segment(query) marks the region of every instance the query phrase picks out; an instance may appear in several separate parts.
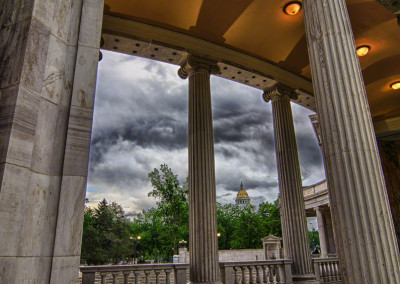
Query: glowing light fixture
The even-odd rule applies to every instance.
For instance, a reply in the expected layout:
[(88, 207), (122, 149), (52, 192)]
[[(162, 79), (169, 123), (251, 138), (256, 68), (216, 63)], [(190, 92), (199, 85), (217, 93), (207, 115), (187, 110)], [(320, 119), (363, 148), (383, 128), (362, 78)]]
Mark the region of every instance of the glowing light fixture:
[(400, 89), (400, 81), (397, 81), (393, 83), (389, 86), (393, 89), (396, 90)]
[(357, 47), (356, 51), (358, 56), (364, 56), (370, 51), (371, 47), (367, 45), (365, 45)]
[(220, 237), (221, 235), (222, 234), (218, 232), (217, 235), (217, 237)]
[(302, 5), (300, 1), (293, 1), (289, 2), (284, 6), (283, 11), (288, 15), (297, 15), (300, 11), (302, 7)]

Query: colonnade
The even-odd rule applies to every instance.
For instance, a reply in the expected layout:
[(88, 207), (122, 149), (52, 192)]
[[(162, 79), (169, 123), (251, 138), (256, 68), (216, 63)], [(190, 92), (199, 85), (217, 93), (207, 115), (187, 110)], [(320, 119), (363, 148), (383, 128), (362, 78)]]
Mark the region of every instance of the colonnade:
[[(94, 93), (103, 3), (101, 0), (82, 0), (71, 6), (64, 17), (58, 17), (65, 12), (51, 1), (41, 7), (38, 1), (31, 1), (19, 22), (10, 22), (11, 30), (24, 30), (26, 34), (13, 33), (6, 56), (25, 59), (17, 64), (10, 60), (2, 62), (3, 70), (12, 70), (12, 75), (1, 78), (2, 100), (8, 111), (2, 111), (2, 126), (1, 149), (0, 249), (1, 283), (73, 283), (79, 262), (80, 242), (94, 99)], [(318, 117), (321, 125), (324, 159), (339, 255), (344, 283), (400, 283), (399, 260), (398, 250), (373, 129), (345, 0), (303, 0), (305, 24)], [(210, 84), (210, 75), (218, 72), (217, 62), (191, 55), (178, 72), (182, 78), (189, 78), (189, 183), (190, 205), (190, 283), (220, 283), (218, 261), (214, 156)], [(301, 177), (290, 102), (295, 99), (295, 91), (279, 84), (264, 92), (264, 99), (272, 101), (276, 150), (281, 197), (285, 256), (293, 260), (294, 280), (298, 283), (315, 283), (307, 242), (306, 223), (301, 188)], [(55, 98), (52, 93), (63, 93)]]
[[(355, 46), (345, 1), (341, 0), (304, 0), (304, 7), (306, 30), (317, 109), (321, 124), (324, 159), (332, 205), (339, 254), (344, 283), (400, 283), (398, 249), (395, 237), (373, 129), (360, 68), (355, 50)], [(210, 93), (210, 74), (218, 71), (214, 62), (191, 56), (178, 72), (182, 78), (189, 77), (189, 171), (191, 264), (190, 283), (218, 283), (219, 279), (216, 242), (215, 173), (214, 167)], [(285, 85), (278, 84), (264, 92), (264, 99), (272, 102), (275, 140), (282, 211), (283, 236), (285, 257), (293, 260), (293, 280), (297, 283), (315, 283), (308, 246), (306, 221), (301, 183), (301, 177), (290, 100), (296, 100), (296, 93)], [(322, 224), (321, 215), (317, 209), (317, 216)]]

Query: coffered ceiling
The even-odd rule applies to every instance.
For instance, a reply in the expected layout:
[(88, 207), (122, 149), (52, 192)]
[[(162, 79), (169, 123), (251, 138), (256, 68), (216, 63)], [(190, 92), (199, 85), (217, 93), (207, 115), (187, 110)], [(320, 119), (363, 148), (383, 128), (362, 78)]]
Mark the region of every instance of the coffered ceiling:
[[(311, 82), (311, 74), (308, 57), (302, 10), (298, 15), (292, 16), (286, 15), (283, 11), (283, 7), (289, 1), (275, 0), (127, 0), (105, 0), (105, 15), (147, 25), (190, 36), (264, 61), (307, 81)], [(400, 116), (400, 90), (394, 90), (390, 88), (390, 83), (400, 79), (400, 27), (394, 14), (375, 0), (346, 0), (355, 38), (356, 45), (371, 45), (371, 51), (365, 56), (360, 58), (360, 64), (362, 69), (372, 116), (375, 121)]]

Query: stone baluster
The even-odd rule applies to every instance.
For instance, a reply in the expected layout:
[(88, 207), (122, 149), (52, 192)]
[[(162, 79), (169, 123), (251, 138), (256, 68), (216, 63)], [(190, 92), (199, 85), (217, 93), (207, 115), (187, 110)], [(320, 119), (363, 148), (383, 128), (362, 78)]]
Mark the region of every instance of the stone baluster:
[(269, 283), (269, 272), (270, 274), (269, 268), (266, 264), (264, 267), (263, 265), (263, 282), (265, 283)]
[(129, 271), (125, 271), (123, 272), (124, 280), (124, 284), (128, 284), (129, 276), (130, 272)]
[(354, 39), (345, 0), (303, 0), (304, 16), (315, 97), (321, 132), (325, 166), (338, 251), (343, 279), (344, 283), (400, 283), (400, 265), (398, 249), (386, 190), (366, 93), (359, 62), (356, 52)]
[(261, 267), (257, 265), (256, 267), (255, 265), (256, 271), (256, 283), (261, 283), (261, 278), (260, 274), (262, 271), (262, 267)]
[(342, 280), (340, 268), (338, 261), (337, 263), (336, 261), (335, 266), (337, 273), (337, 279), (338, 281)]
[(234, 267), (234, 278), (235, 276), (234, 282), (235, 284), (239, 284), (240, 283), (239, 278), (239, 269), (238, 267)]
[(240, 269), (241, 269), (242, 279), (241, 283), (246, 283), (246, 268), (245, 266), (241, 266)]
[(139, 280), (140, 272), (138, 271), (134, 271), (135, 279), (135, 284), (139, 284)]
[(249, 267), (248, 265), (249, 277), (249, 283), (252, 284), (254, 283), (253, 273), (254, 269), (254, 267), (250, 265)]
[(219, 68), (215, 62), (203, 59), (190, 55), (184, 65), (179, 69), (178, 74), (182, 79), (189, 78), (189, 142), (188, 151), (189, 149), (189, 236), (191, 249), (190, 250), (190, 281), (196, 283), (215, 283), (219, 281), (218, 248), (217, 231), (215, 173), (213, 132), (210, 83), (210, 75), (219, 72)]
[(106, 272), (102, 272), (100, 273), (101, 279), (101, 284), (106, 284), (106, 278), (108, 273)]
[(118, 276), (118, 272), (112, 272), (113, 284), (118, 284), (118, 278), (117, 280)]
[(159, 281), (159, 279), (161, 271), (159, 270), (155, 270), (156, 280), (156, 284), (159, 284), (160, 279)]
[(167, 269), (165, 270), (166, 280), (166, 284), (170, 284), (170, 278), (171, 270)]
[(144, 271), (145, 275), (145, 283), (147, 284), (151, 283), (149, 282), (150, 280), (150, 275), (151, 271), (150, 270), (146, 270)]
[(275, 145), (278, 169), (281, 211), (282, 228), (285, 258), (293, 260), (292, 266), (293, 270), (293, 280), (303, 281), (302, 283), (311, 283), (316, 280), (313, 273), (309, 248), (307, 225), (305, 211), (302, 187), (300, 167), (292, 113), (290, 99), (297, 99), (295, 92), (282, 84), (278, 84), (264, 91), (263, 97), (266, 102), (272, 101), (273, 119), (274, 127)]

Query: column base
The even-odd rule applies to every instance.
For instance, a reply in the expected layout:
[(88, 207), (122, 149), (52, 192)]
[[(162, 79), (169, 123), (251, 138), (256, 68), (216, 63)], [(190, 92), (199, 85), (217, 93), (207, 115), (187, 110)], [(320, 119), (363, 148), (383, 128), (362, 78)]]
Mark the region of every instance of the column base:
[(300, 284), (318, 284), (321, 282), (317, 280), (316, 281), (316, 276), (312, 274), (310, 275), (293, 275), (292, 278), (293, 283)]

